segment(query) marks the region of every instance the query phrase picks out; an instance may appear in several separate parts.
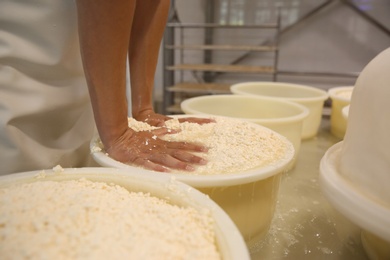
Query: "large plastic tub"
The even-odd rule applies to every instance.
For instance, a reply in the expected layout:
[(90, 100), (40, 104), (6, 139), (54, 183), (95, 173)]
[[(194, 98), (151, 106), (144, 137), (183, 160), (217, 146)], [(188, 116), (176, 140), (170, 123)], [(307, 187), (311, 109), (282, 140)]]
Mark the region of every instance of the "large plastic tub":
[(337, 137), (343, 139), (346, 131), (347, 125), (347, 120), (343, 114), (343, 108), (349, 105), (351, 100), (352, 90), (353, 92), (353, 86), (345, 86), (343, 87), (335, 87), (328, 90), (329, 95), (332, 101), (331, 114), (331, 133)]
[(293, 144), (295, 151), (295, 155), (293, 160), (290, 165), (289, 169), (293, 167), (300, 150), (301, 142), (301, 134), (304, 120), (309, 114), (308, 109), (304, 106), (283, 100), (277, 100), (268, 98), (252, 96), (234, 95), (212, 95), (195, 97), (184, 100), (181, 104), (181, 108), (185, 114), (194, 115), (225, 116), (249, 121), (268, 128), (284, 136)]
[(308, 139), (317, 135), (321, 121), (324, 103), (328, 98), (328, 94), (326, 91), (313, 87), (302, 85), (288, 83), (274, 82), (245, 82), (232, 85), (231, 88), (231, 92), (235, 94), (248, 95), (253, 95), (272, 98), (281, 99), (294, 102), (306, 106), (309, 110), (309, 115), (303, 120), (302, 139)]
[[(281, 175), (286, 171), (288, 166), (293, 159), (294, 153), (292, 145), (286, 138), (271, 130), (256, 124), (252, 125), (262, 131), (271, 131), (287, 144), (289, 148), (287, 153), (283, 155), (283, 158), (269, 165), (264, 166), (245, 171), (230, 173), (226, 174), (220, 173), (210, 175), (182, 173), (168, 173), (168, 175), (201, 191), (206, 194), (218, 204), (227, 213), (237, 226), (244, 238), (249, 248), (260, 241), (268, 232), (274, 213), (278, 194)], [(92, 155), (96, 162), (103, 166), (126, 169), (130, 172), (150, 172), (150, 171), (116, 161), (107, 155), (104, 150), (100, 151), (95, 148), (101, 144), (97, 136), (91, 143), (91, 147)], [(167, 175), (167, 173), (156, 173), (158, 174)]]
[(390, 259), (390, 208), (387, 207), (368, 196), (360, 189), (350, 181), (341, 175), (339, 168), (340, 155), (342, 150), (342, 142), (339, 142), (328, 149), (321, 161), (320, 166), (320, 182), (322, 190), (329, 201), (337, 210), (361, 228), (362, 232), (361, 236), (363, 245), (370, 259)]
[(98, 167), (100, 168), (73, 168), (27, 172), (15, 174), (7, 175), (0, 177), (0, 187), (5, 187), (12, 184), (50, 180), (58, 181), (73, 180), (84, 178), (93, 181), (112, 183), (117, 184), (131, 191), (149, 193), (153, 196), (166, 200), (175, 205), (182, 206), (189, 206), (201, 211), (207, 209), (211, 211), (212, 216), (215, 221), (215, 230), (217, 246), (223, 258), (233, 260), (250, 259), (249, 252), (243, 239), (239, 231), (235, 225), (225, 212), (213, 201), (205, 195), (187, 185), (174, 180), (170, 175), (156, 174), (152, 172), (148, 172), (135, 170), (131, 171), (121, 169), (107, 168)]

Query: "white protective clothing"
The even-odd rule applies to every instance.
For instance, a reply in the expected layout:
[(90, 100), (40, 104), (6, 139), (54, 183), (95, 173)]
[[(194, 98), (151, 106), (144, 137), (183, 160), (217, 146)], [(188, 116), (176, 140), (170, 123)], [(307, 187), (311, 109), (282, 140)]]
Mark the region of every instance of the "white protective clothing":
[(89, 143), (95, 130), (95, 125), (87, 88), (82, 67), (78, 41), (76, 3), (71, 0), (0, 0), (0, 153), (0, 174), (51, 168), (59, 164), (63, 167), (77, 167), (93, 165), (89, 150)]

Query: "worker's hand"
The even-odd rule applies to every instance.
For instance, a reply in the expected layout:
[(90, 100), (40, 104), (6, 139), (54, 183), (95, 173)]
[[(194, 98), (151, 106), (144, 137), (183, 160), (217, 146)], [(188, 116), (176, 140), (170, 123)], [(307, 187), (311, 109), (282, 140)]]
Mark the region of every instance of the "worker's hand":
[[(133, 115), (136, 120), (145, 122), (152, 126), (163, 126), (165, 125), (165, 121), (172, 119), (172, 117), (171, 117), (156, 113), (152, 110), (145, 110), (143, 111), (137, 115)], [(179, 122), (188, 122), (193, 123), (204, 124), (208, 123), (215, 122), (215, 120), (209, 118), (191, 117), (181, 117), (180, 119), (179, 117)]]
[(163, 172), (168, 172), (172, 169), (190, 171), (195, 170), (195, 165), (203, 165), (208, 162), (204, 159), (191, 153), (192, 152), (207, 152), (207, 148), (201, 145), (183, 142), (171, 142), (162, 140), (159, 137), (173, 132), (163, 127), (155, 130), (137, 132), (129, 128), (119, 139), (106, 149), (107, 153), (113, 158), (121, 162), (143, 167), (151, 170)]

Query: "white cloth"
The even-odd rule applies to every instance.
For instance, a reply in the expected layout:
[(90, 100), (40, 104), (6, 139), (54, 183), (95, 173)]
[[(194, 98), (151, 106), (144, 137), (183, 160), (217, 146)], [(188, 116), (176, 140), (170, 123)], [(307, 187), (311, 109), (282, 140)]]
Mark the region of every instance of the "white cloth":
[(380, 53), (371, 61), (367, 65), (360, 74), (356, 82), (352, 95), (348, 118), (348, 124), (346, 134), (343, 142), (342, 151), (340, 157), (340, 171), (342, 175), (357, 187), (361, 191), (370, 198), (390, 208), (390, 191), (389, 187), (390, 179), (390, 102), (390, 47)]
[(59, 164), (64, 167), (75, 167), (88, 166), (91, 160), (88, 146), (95, 129), (95, 125), (87, 88), (82, 68), (78, 42), (76, 9), (75, 2), (70, 0), (0, 0), (0, 174), (6, 174), (16, 172), (49, 168)]

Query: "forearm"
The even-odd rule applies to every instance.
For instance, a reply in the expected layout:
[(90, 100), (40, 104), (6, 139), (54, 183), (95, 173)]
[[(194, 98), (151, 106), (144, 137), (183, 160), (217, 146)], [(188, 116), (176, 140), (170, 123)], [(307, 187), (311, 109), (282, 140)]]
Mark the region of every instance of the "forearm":
[(126, 92), (125, 88), (126, 84), (126, 62), (128, 45), (134, 7), (133, 1), (115, 1), (115, 4), (109, 1), (103, 0), (77, 0), (79, 27), (80, 45), (84, 69), (92, 103), (96, 124), (101, 138), (104, 144), (108, 146), (121, 136), (127, 128), (127, 107)]
[(158, 57), (160, 45), (167, 19), (170, 2), (169, 0), (143, 0), (137, 2), (129, 47), (129, 56), (131, 80), (132, 112), (134, 117), (146, 110), (153, 110), (153, 96), (154, 78)]

